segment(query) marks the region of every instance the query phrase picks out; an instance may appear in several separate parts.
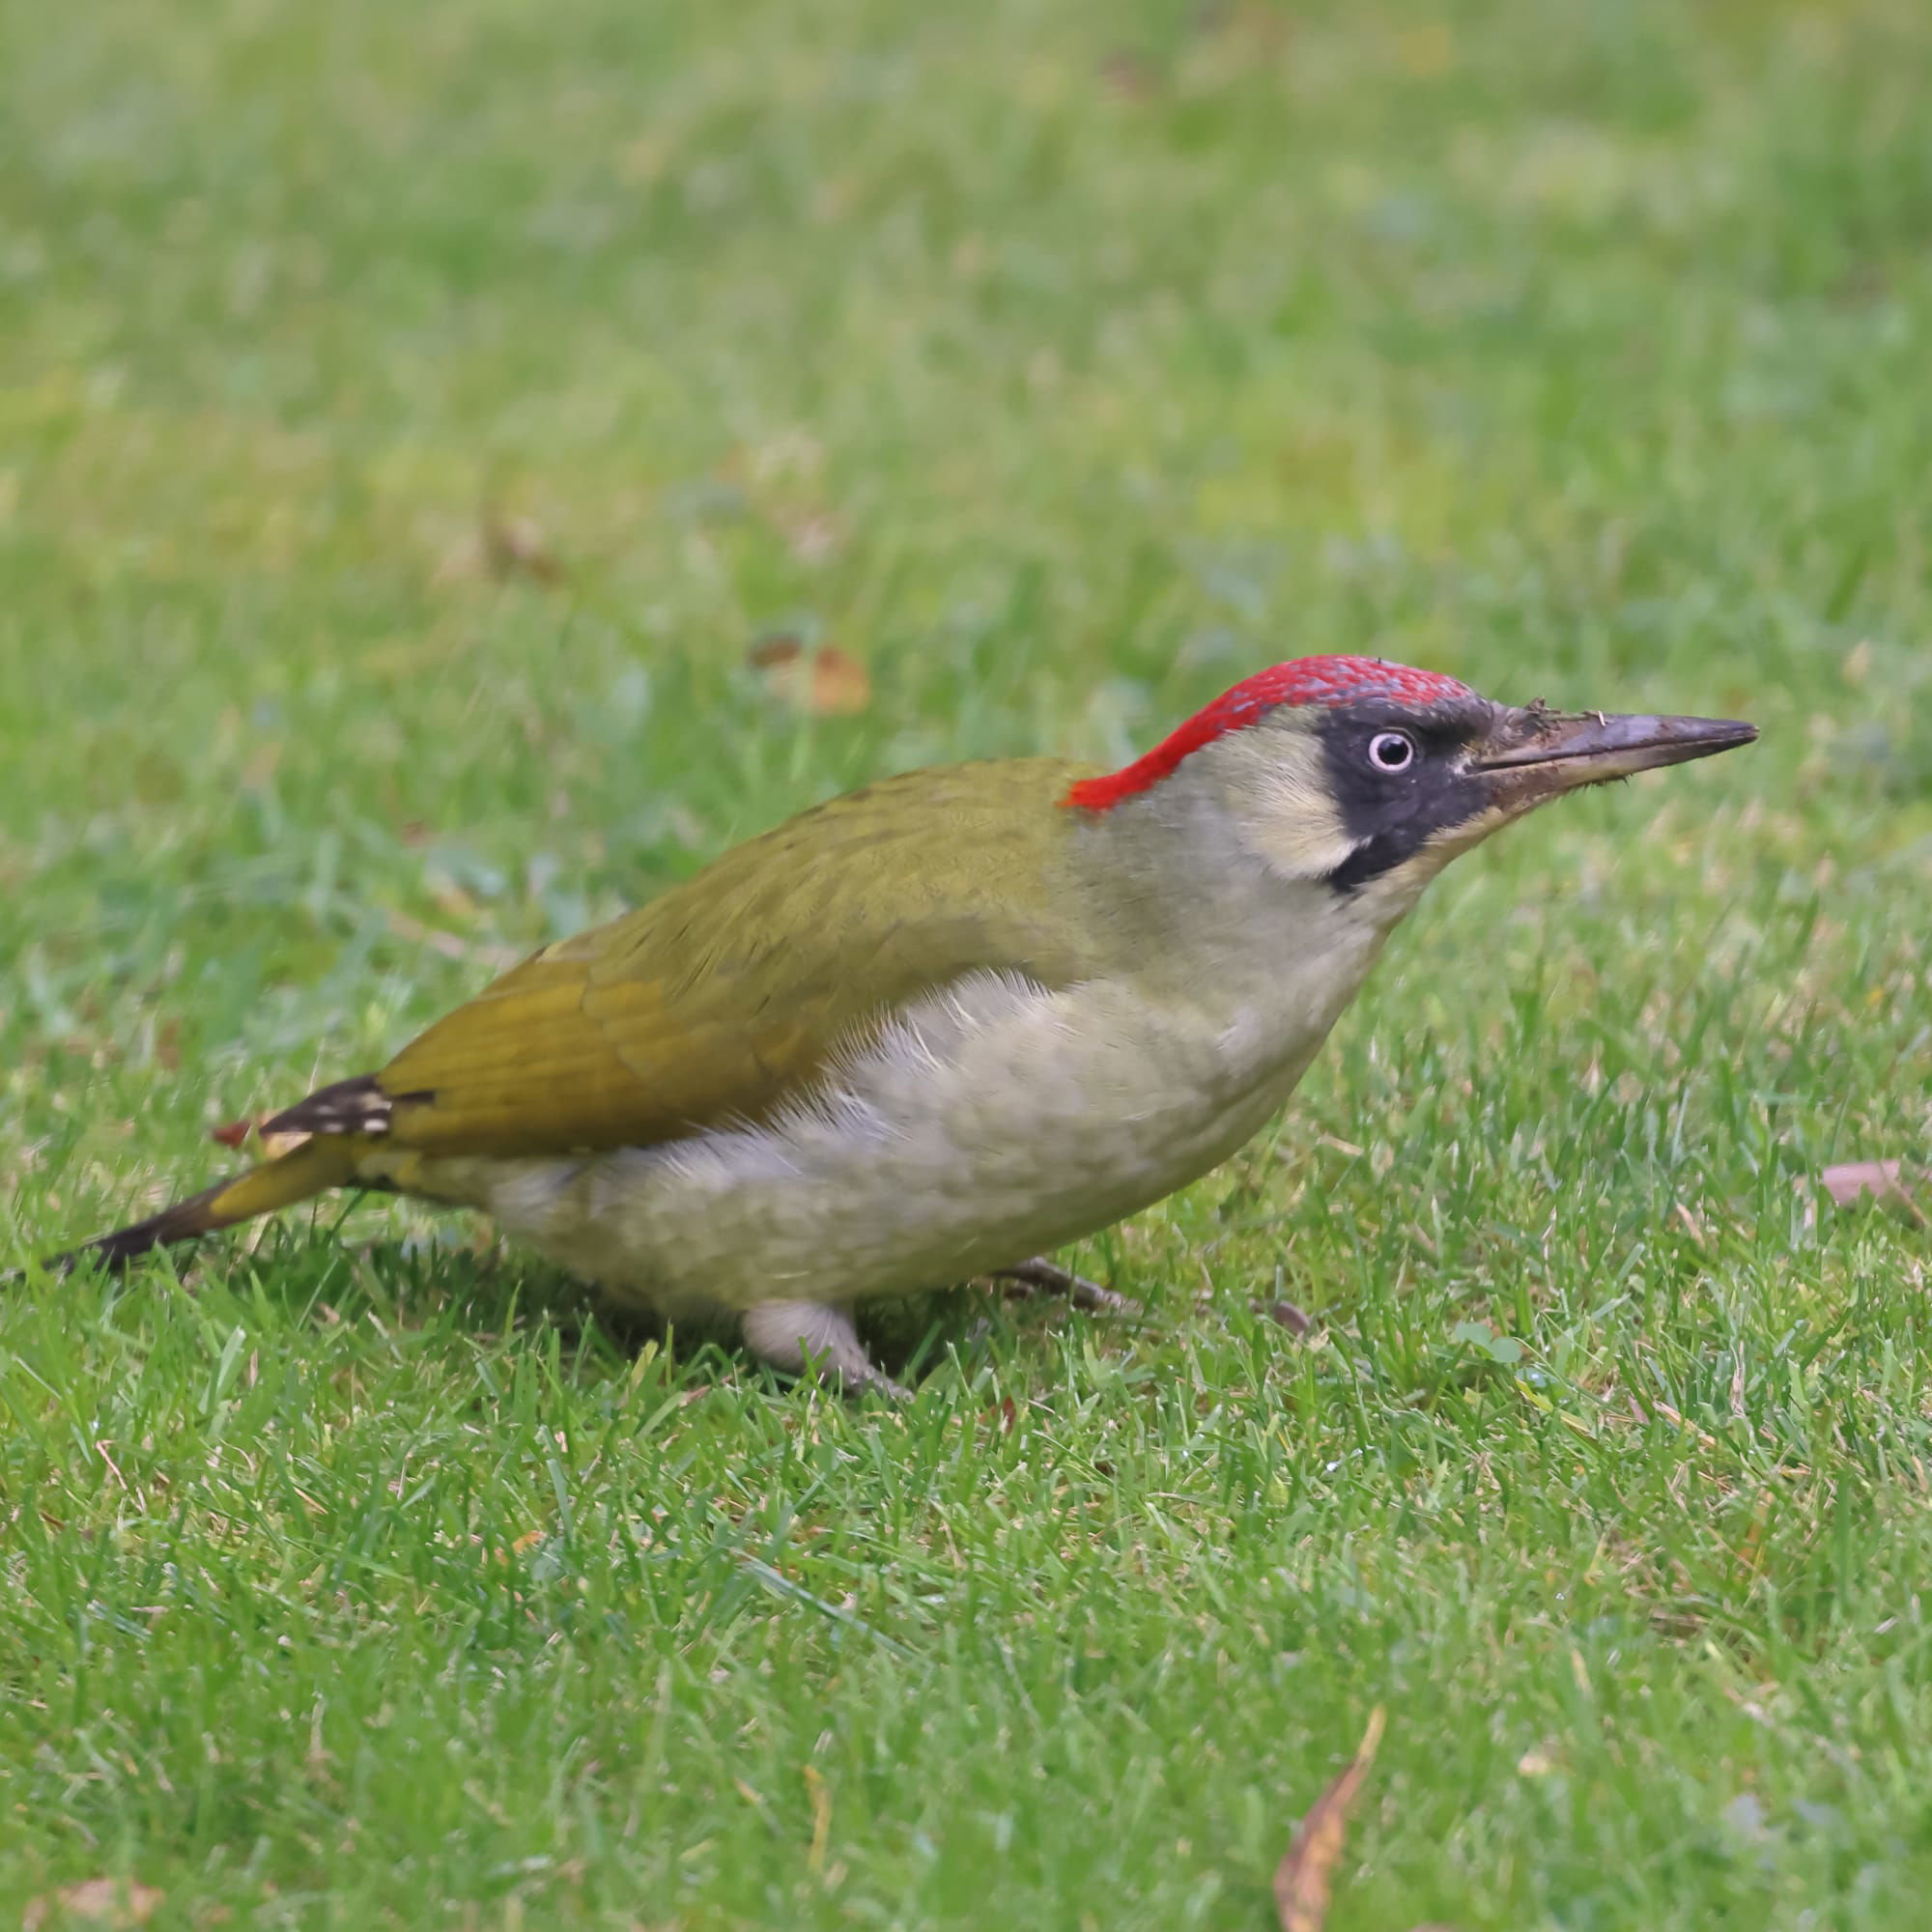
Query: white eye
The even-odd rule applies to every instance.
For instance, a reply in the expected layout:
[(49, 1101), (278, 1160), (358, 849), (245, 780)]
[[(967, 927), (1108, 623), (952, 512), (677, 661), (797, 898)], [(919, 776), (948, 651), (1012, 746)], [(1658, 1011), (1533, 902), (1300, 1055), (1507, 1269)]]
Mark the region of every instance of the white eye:
[(1378, 733), (1371, 741), (1368, 750), (1369, 758), (1378, 770), (1389, 773), (1398, 773), (1409, 768), (1416, 758), (1415, 743), (1406, 733), (1391, 730)]

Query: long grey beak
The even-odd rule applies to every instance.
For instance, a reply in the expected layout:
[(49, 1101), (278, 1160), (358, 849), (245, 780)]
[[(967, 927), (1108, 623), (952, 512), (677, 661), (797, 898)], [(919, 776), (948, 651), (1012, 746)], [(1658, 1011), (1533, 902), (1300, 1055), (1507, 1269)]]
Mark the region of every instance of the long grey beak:
[(1500, 802), (1519, 810), (1577, 788), (1747, 746), (1759, 736), (1756, 727), (1748, 723), (1696, 718), (1552, 713), (1533, 708), (1502, 713), (1495, 729), (1475, 748), (1468, 769), (1488, 778)]

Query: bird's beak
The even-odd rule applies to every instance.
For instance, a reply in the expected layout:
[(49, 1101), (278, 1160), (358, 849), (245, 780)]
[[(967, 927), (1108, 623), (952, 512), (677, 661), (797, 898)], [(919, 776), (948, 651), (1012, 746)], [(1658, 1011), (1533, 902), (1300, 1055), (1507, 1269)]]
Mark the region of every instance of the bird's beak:
[(1468, 769), (1486, 782), (1497, 806), (1515, 814), (1574, 789), (1749, 745), (1759, 734), (1748, 723), (1696, 718), (1554, 713), (1534, 705), (1525, 710), (1502, 710), (1493, 728), (1473, 747)]

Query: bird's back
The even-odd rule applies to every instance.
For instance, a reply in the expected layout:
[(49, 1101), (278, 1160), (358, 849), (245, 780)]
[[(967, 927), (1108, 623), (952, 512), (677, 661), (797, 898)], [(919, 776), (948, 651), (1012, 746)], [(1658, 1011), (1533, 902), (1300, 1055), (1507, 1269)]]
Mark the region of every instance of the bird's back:
[(971, 972), (1006, 971), (1057, 986), (1093, 972), (1092, 938), (1078, 919), (1066, 856), (1073, 826), (1056, 805), (1084, 768), (1050, 758), (934, 768), (881, 781), (829, 802), (730, 850), (692, 878), (620, 919), (543, 950), (412, 1042), (374, 1080), (389, 1110), (382, 1125), (402, 1145), (437, 1152), (534, 1151), (655, 1143), (726, 1121), (758, 1120), (802, 1094), (831, 1059), (911, 1001)]

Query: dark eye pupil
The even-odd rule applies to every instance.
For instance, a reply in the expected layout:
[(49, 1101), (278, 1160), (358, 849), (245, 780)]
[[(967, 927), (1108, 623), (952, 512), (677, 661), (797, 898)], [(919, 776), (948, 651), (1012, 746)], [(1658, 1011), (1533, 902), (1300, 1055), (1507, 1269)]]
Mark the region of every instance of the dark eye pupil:
[(1371, 758), (1383, 769), (1393, 771), (1405, 769), (1413, 759), (1413, 748), (1407, 738), (1398, 733), (1389, 732), (1378, 735), (1371, 744)]

